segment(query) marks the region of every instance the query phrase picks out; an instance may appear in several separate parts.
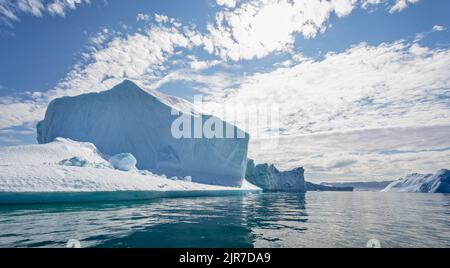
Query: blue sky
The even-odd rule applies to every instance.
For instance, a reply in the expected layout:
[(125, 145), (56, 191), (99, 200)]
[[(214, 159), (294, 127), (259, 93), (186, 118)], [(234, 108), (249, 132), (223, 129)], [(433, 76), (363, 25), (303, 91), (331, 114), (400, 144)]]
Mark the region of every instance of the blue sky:
[[(34, 126), (44, 115), (46, 104), (55, 97), (108, 89), (126, 77), (144, 87), (192, 100), (194, 94), (201, 93), (206, 97), (205, 109), (213, 112), (219, 106), (277, 105), (281, 109), (279, 127), (281, 137), (296, 140), (294, 148), (280, 146), (279, 152), (267, 151), (251, 144), (250, 156), (262, 161), (274, 162), (284, 169), (304, 165), (308, 175), (315, 180), (384, 179), (410, 172), (432, 172), (439, 168), (449, 167), (450, 143), (448, 138), (450, 121), (450, 16), (450, 2), (427, 0), (348, 0), (318, 1), (232, 0), (152, 1), (18, 0), (0, 1), (0, 146), (35, 142)], [(259, 133), (265, 133), (264, 137), (271, 137), (267, 126), (260, 126)], [(244, 118), (236, 118), (234, 124), (243, 124)], [(378, 146), (363, 146), (369, 142)], [(307, 146), (303, 140), (311, 141)]]
[[(184, 0), (170, 1), (94, 1), (90, 4), (82, 5), (74, 11), (70, 11), (63, 17), (45, 14), (41, 17), (31, 16), (27, 14), (18, 14), (20, 21), (12, 22), (12, 27), (2, 26), (1, 31), (0, 57), (3, 63), (0, 67), (1, 81), (3, 87), (16, 91), (38, 90), (44, 91), (55, 86), (79, 59), (79, 53), (84, 50), (90, 38), (105, 27), (123, 32), (132, 32), (143, 25), (135, 19), (138, 14), (163, 14), (189, 24), (193, 23), (204, 30), (207, 22), (211, 20), (218, 9), (214, 1), (200, 0), (193, 0), (186, 4)], [(417, 33), (429, 31), (434, 25), (448, 25), (450, 21), (448, 14), (450, 3), (443, 1), (422, 1), (415, 6), (392, 15), (383, 7), (375, 7), (369, 12), (360, 9), (353, 12), (349, 16), (342, 19), (332, 15), (328, 22), (334, 26), (329, 30), (313, 39), (304, 39), (302, 35), (297, 36), (296, 49), (309, 56), (318, 56), (329, 51), (343, 51), (352, 45), (363, 41), (373, 44), (414, 37)], [(448, 34), (431, 35), (425, 42), (429, 45), (449, 44)], [(258, 61), (254, 65), (265, 66), (264, 62)], [(124, 29), (125, 24), (129, 30)]]

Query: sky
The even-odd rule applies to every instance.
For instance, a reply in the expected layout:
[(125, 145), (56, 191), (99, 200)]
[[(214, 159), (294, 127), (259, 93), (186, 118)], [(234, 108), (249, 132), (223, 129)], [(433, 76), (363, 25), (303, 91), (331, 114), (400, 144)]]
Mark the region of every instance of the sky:
[[(192, 101), (197, 94), (203, 96), (203, 109), (214, 114), (225, 107), (233, 107), (238, 116), (229, 120), (245, 129), (248, 118), (244, 116), (250, 107), (276, 107), (278, 114), (277, 127), (260, 122), (251, 132), (249, 156), (259, 162), (275, 163), (282, 170), (304, 166), (307, 179), (315, 182), (393, 180), (411, 172), (430, 173), (450, 166), (450, 32), (449, 1), (429, 0), (192, 0), (139, 1), (133, 0), (0, 0), (0, 146), (36, 143), (35, 124), (44, 117), (46, 106), (53, 98), (107, 90), (127, 77), (148, 90), (155, 90)], [(276, 140), (276, 147), (266, 145)]]

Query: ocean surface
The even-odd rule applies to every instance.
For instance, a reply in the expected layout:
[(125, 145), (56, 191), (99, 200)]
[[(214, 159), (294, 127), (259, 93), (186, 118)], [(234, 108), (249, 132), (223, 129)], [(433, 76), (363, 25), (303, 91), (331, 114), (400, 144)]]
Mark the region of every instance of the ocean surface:
[(70, 238), (79, 241), (81, 247), (365, 247), (370, 238), (378, 240), (382, 247), (450, 247), (450, 195), (364, 192), (309, 192), (305, 194), (281, 193), (268, 193), (239, 196), (159, 199), (137, 202), (97, 203), (71, 204), (0, 206), (0, 247), (65, 247)]

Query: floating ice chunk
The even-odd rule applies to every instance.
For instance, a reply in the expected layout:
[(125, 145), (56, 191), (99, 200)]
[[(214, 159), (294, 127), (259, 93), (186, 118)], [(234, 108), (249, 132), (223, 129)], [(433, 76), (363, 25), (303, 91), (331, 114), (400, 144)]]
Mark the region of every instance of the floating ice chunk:
[(137, 162), (136, 158), (131, 154), (129, 153), (121, 153), (113, 156), (109, 159), (109, 161), (111, 165), (114, 169), (116, 169), (124, 171), (136, 170), (136, 166)]

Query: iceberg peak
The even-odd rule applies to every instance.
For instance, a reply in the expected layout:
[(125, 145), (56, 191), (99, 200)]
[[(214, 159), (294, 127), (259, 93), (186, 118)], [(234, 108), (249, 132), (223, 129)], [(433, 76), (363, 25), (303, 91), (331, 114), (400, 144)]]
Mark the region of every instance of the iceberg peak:
[(140, 92), (147, 92), (145, 91), (135, 83), (132, 81), (128, 79), (124, 79), (122, 82), (116, 85), (111, 89), (109, 90), (114, 91), (122, 91), (127, 93)]

